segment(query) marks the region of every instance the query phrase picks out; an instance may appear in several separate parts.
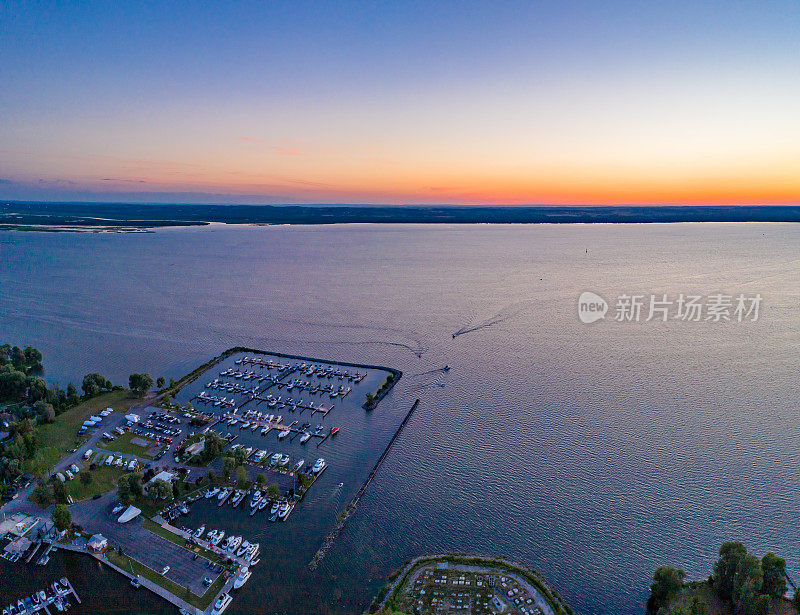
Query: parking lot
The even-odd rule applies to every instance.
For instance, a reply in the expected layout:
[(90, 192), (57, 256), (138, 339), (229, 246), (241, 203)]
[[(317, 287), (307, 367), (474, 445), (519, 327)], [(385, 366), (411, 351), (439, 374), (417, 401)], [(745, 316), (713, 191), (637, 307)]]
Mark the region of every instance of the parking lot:
[(202, 596), (206, 590), (203, 584), (204, 578), (209, 578), (213, 582), (220, 574), (209, 569), (209, 560), (202, 556), (193, 559), (193, 554), (188, 550), (145, 529), (138, 518), (121, 525), (111, 513), (116, 501), (114, 494), (108, 494), (99, 499), (85, 501), (71, 507), (74, 522), (81, 525), (87, 532), (103, 534), (114, 548), (121, 546), (124, 553), (158, 573), (166, 566), (171, 567), (164, 577), (183, 587), (188, 587), (195, 595)]

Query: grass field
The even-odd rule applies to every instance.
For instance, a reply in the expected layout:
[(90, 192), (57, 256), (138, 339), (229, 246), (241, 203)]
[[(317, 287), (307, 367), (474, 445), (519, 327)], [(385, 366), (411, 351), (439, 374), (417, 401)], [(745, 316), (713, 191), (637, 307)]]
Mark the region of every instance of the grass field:
[(115, 489), (117, 480), (124, 472), (120, 469), (113, 466), (105, 466), (103, 465), (90, 472), (92, 476), (92, 482), (86, 485), (81, 482), (78, 477), (65, 483), (67, 492), (76, 502), (90, 498), (98, 494), (102, 494)]
[(37, 431), (42, 447), (33, 458), (26, 463), (26, 470), (38, 475), (43, 474), (48, 474), (54, 465), (64, 456), (84, 441), (85, 437), (78, 438), (77, 432), (82, 425), (91, 415), (96, 414), (108, 407), (112, 407), (117, 411), (127, 412), (130, 407), (138, 403), (142, 403), (142, 399), (135, 399), (128, 397), (127, 391), (113, 391), (83, 402), (71, 409), (58, 416), (53, 423), (39, 426)]
[[(154, 456), (148, 453), (154, 441), (132, 433), (127, 431), (124, 435), (119, 436), (114, 440), (110, 442), (104, 442), (98, 447), (104, 450), (125, 454), (134, 455), (138, 457), (153, 460)], [(146, 446), (140, 446), (131, 442), (135, 437), (151, 443)]]

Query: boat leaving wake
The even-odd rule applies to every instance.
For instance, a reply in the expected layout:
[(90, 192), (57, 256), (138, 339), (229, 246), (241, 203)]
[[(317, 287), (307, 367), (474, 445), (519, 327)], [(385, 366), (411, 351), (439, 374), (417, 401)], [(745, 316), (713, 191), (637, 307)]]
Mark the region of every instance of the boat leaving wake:
[(528, 302), (517, 303), (519, 304), (513, 304), (486, 320), (478, 324), (462, 327), (451, 335), (453, 339), (459, 336), (488, 328), (501, 323), (514, 317), (523, 312)]

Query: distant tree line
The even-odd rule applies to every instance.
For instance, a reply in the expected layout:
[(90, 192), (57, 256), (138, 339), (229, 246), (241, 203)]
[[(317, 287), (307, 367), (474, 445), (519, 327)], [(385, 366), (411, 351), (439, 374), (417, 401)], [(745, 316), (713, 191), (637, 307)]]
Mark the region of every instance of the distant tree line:
[[(719, 558), (714, 565), (713, 573), (708, 580), (708, 585), (730, 612), (739, 615), (768, 615), (776, 601), (780, 601), (787, 591), (785, 560), (770, 552), (759, 558), (749, 553), (741, 542), (726, 542), (720, 547)], [(648, 615), (705, 615), (708, 607), (696, 597), (686, 606), (675, 606), (676, 599), (681, 596), (687, 586), (684, 571), (670, 566), (661, 566), (655, 571), (647, 606)], [(793, 604), (800, 608), (800, 589), (794, 593)]]

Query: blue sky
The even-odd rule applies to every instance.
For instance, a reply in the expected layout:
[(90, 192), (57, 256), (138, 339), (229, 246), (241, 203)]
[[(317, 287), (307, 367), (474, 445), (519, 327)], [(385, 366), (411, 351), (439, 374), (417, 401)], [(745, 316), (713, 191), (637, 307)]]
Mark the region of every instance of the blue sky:
[(0, 198), (226, 202), (792, 202), (800, 196), (800, 124), (795, 103), (800, 93), (800, 2), (767, 2), (305, 3), (9, 3), (0, 6)]

